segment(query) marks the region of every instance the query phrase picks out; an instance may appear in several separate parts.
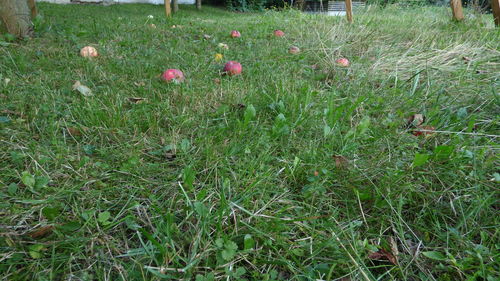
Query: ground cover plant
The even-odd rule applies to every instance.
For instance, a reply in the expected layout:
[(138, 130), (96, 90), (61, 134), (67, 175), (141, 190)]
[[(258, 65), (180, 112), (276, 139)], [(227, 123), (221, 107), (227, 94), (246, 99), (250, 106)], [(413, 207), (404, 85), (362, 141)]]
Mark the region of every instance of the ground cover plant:
[[(119, 5), (109, 6), (40, 4), (41, 18), (36, 19), (37, 38), (15, 43), (5, 36), (0, 45), (0, 280), (472, 280), (498, 280), (498, 180), (500, 34), (490, 16), (470, 12), (463, 23), (452, 23), (449, 9), (440, 7), (401, 8), (393, 5), (384, 9), (373, 7), (355, 13), (355, 22), (349, 26), (342, 17), (318, 16), (289, 11), (240, 14), (206, 6), (201, 12), (185, 6), (172, 19), (164, 19), (163, 8), (149, 5)], [(183, 83), (167, 83), (160, 77), (167, 68), (183, 71)], [(243, 71), (238, 75), (224, 75), (223, 68), (228, 61), (239, 61)], [(97, 49), (98, 57), (80, 57), (80, 50), (87, 45)], [(242, 37), (230, 38), (231, 30), (241, 31)], [(285, 36), (277, 37), (273, 31), (282, 30)], [(288, 53), (293, 45), (301, 52)], [(337, 62), (344, 57), (349, 65)]]

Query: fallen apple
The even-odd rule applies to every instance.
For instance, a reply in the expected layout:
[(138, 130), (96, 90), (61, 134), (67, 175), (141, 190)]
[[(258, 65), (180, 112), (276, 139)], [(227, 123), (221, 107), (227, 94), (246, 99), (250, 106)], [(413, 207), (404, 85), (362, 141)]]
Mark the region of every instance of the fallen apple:
[(289, 53), (292, 54), (296, 54), (300, 53), (300, 48), (296, 46), (293, 46), (289, 48)]
[(241, 33), (240, 32), (236, 30), (232, 30), (230, 34), (231, 37), (233, 38), (237, 38), (241, 37)]
[(218, 46), (219, 48), (224, 49), (228, 49), (229, 48), (227, 44), (223, 43), (219, 43)]
[(161, 77), (163, 81), (169, 82), (180, 83), (184, 81), (184, 76), (183, 72), (177, 69), (167, 69), (162, 75)]
[(274, 35), (277, 37), (282, 37), (286, 34), (281, 30), (274, 30)]
[(217, 53), (216, 55), (215, 53), (214, 59), (216, 62), (220, 62), (223, 58), (223, 55), (219, 53)]
[(235, 61), (228, 61), (225, 65), (223, 70), (225, 71), (223, 72), (230, 76), (237, 75), (241, 74), (242, 70), (242, 68), (241, 64)]
[(90, 46), (85, 46), (87, 47), (83, 47), (80, 51), (80, 55), (83, 57), (96, 57), (98, 56), (98, 52), (97, 51), (94, 47)]
[(341, 66), (342, 67), (348, 67), (350, 64), (349, 60), (345, 58), (340, 58), (335, 61), (337, 65)]

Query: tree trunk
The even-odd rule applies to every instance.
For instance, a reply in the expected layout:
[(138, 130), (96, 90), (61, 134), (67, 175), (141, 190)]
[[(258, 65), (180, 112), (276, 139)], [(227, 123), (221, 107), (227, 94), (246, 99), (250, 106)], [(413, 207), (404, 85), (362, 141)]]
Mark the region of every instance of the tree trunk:
[(12, 34), (18, 37), (27, 37), (33, 35), (33, 28), (31, 20), (31, 17), (34, 13), (36, 16), (36, 10), (34, 1), (30, 0), (0, 0), (0, 31), (7, 32)]
[(199, 10), (201, 10), (201, 0), (196, 0), (196, 8)]
[(294, 5), (297, 9), (302, 10), (304, 9), (305, 4), (305, 0), (296, 0), (294, 3)]
[(178, 1), (179, 0), (173, 0), (172, 5), (173, 3), (173, 11), (174, 13), (178, 11), (179, 10)]
[(171, 9), (170, 0), (164, 0), (164, 1), (166, 16), (169, 17), (171, 16)]

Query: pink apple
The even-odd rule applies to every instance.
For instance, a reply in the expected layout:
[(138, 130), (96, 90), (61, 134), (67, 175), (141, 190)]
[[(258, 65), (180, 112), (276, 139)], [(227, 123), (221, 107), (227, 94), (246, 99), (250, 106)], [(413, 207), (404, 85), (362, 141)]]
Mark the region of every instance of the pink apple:
[(274, 35), (277, 37), (282, 37), (286, 34), (281, 30), (274, 30)]
[(235, 61), (229, 61), (225, 64), (224, 68), (224, 72), (228, 75), (232, 76), (241, 74), (242, 70), (242, 68), (241, 64)]
[(348, 67), (350, 64), (349, 60), (345, 58), (340, 58), (335, 61), (339, 66), (345, 67)]
[(236, 30), (232, 30), (230, 34), (231, 37), (233, 38), (237, 38), (241, 37), (241, 33), (240, 32)]
[(177, 69), (168, 69), (162, 74), (161, 79), (167, 82), (171, 82), (180, 83), (184, 81), (184, 76), (183, 72)]
[(300, 53), (300, 48), (296, 46), (293, 46), (289, 48), (289, 53), (292, 54), (296, 54)]

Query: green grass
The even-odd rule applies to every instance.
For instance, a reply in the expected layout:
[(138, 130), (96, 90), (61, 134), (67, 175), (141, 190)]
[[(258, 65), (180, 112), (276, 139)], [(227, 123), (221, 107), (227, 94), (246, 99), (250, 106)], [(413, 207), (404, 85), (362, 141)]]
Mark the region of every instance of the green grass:
[[(0, 42), (0, 280), (399, 280), (499, 280), (498, 155), (500, 72), (500, 29), (493, 27), (492, 17), (468, 11), (465, 23), (452, 23), (449, 8), (370, 8), (355, 14), (355, 24), (347, 25), (344, 18), (307, 15), (292, 11), (236, 14), (206, 6), (201, 12), (185, 6), (171, 19), (164, 19), (161, 6), (137, 5), (94, 6), (41, 4), (36, 38), (20, 42)], [(243, 64), (243, 76), (220, 77), (221, 63), (214, 62), (214, 55), (222, 51), (225, 60), (237, 60)], [(425, 125), (435, 127), (437, 132), (428, 136), (414, 136), (406, 124), (412, 114), (424, 114)], [(181, 68), (187, 78), (184, 84), (165, 84), (158, 77), (167, 68)], [(101, 54), (97, 59), (80, 58), (79, 48), (94, 45)], [(92, 89), (94, 95), (87, 97), (71, 89), (76, 80)], [(376, 252), (395, 255), (397, 263), (373, 259)], [(343, 69), (333, 63), (339, 57), (348, 57), (352, 66)], [(291, 44), (303, 49), (299, 55), (287, 54)], [(274, 28), (286, 31), (284, 39), (271, 36)], [(232, 28), (243, 33), (240, 39), (229, 39)], [(146, 98), (145, 103), (131, 103), (129, 97)], [(222, 41), (230, 47), (225, 52), (216, 46)]]

